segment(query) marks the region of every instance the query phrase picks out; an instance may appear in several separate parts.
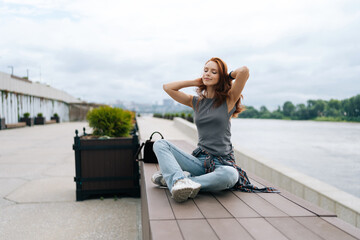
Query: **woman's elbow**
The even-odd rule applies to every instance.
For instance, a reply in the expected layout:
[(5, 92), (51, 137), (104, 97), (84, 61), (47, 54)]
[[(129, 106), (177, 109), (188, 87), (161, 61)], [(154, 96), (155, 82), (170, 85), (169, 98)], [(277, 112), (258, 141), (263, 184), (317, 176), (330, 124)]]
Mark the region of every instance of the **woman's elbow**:
[(168, 85), (167, 84), (163, 84), (163, 89), (166, 93), (168, 89)]
[(249, 68), (247, 66), (243, 66), (243, 68), (242, 66), (240, 71), (243, 76), (246, 76), (247, 80), (249, 77)]
[(243, 66), (241, 69), (242, 72), (248, 75), (249, 75), (249, 68), (247, 66)]

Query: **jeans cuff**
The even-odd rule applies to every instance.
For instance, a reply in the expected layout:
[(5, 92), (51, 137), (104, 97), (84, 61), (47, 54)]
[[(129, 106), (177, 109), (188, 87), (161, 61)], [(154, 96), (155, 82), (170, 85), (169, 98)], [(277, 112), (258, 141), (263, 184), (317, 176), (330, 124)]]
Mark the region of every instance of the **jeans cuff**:
[(177, 181), (185, 178), (184, 176), (179, 176), (181, 177), (173, 178), (173, 182), (170, 190), (170, 192), (172, 188)]

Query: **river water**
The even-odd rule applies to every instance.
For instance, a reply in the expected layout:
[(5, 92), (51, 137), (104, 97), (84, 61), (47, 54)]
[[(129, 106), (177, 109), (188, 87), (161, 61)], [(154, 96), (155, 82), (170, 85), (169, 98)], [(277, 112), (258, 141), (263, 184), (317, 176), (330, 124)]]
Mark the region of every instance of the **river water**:
[(236, 145), (244, 147), (266, 158), (325, 182), (353, 195), (360, 197), (360, 123), (327, 122), (309, 121), (281, 120), (255, 119), (232, 119), (232, 142)]

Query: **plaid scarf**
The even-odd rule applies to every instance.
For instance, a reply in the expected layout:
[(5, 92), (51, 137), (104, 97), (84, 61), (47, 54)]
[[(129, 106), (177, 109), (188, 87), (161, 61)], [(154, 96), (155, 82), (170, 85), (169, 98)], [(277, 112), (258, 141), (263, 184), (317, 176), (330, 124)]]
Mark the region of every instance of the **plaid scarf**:
[(231, 151), (228, 155), (224, 156), (215, 156), (202, 149), (199, 147), (193, 151), (192, 155), (196, 157), (197, 156), (201, 153), (206, 155), (206, 157), (204, 161), (204, 166), (206, 174), (207, 173), (213, 172), (215, 169), (215, 159), (217, 159), (221, 164), (234, 167), (238, 172), (239, 173), (239, 177), (238, 182), (234, 185), (232, 189), (235, 190), (239, 190), (245, 192), (251, 192), (258, 193), (271, 192), (276, 193), (280, 192), (277, 189), (270, 187), (259, 188), (251, 184), (250, 181), (247, 176), (246, 172), (242, 170), (239, 166), (236, 165), (233, 151)]

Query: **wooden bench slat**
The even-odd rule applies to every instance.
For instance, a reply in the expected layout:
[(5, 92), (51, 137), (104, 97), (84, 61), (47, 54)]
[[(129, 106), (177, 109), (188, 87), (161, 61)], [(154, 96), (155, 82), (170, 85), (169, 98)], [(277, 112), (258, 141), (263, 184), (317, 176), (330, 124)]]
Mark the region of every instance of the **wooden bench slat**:
[(259, 193), (258, 195), (276, 207), (290, 216), (315, 216), (315, 214), (300, 206), (290, 201), (282, 196), (283, 195), (272, 193)]
[(211, 193), (205, 192), (200, 192), (194, 200), (194, 201), (206, 219), (207, 218), (230, 218), (232, 217), (230, 213), (223, 207)]
[(150, 223), (151, 233), (152, 239), (157, 240), (183, 240), (183, 238), (178, 225), (176, 221), (174, 220), (151, 220)]
[(249, 178), (250, 177), (256, 181), (266, 186), (272, 186), (280, 190), (280, 195), (300, 206), (307, 209), (308, 211), (312, 212), (318, 216), (322, 216), (335, 217), (337, 215), (329, 211), (319, 207), (314, 204), (307, 201), (287, 191), (276, 186), (275, 186), (267, 181), (251, 173), (248, 173)]
[(321, 217), (322, 219), (335, 226), (346, 232), (354, 237), (358, 239), (360, 239), (360, 229), (340, 219), (336, 217)]
[[(189, 199), (188, 201), (182, 203), (178, 203), (172, 199), (171, 194), (167, 188), (165, 191), (169, 200), (171, 206), (176, 219), (198, 219), (205, 218), (195, 204), (193, 200)], [(156, 164), (157, 170), (160, 170), (159, 166), (160, 165)]]
[(263, 218), (237, 218), (237, 220), (256, 240), (266, 240), (270, 239), (283, 240), (289, 239), (285, 237), (282, 233)]
[(265, 187), (265, 185), (264, 185), (252, 178), (248, 176), (248, 177), (250, 181), (252, 185), (253, 183), (253, 185), (258, 187), (261, 188)]
[[(265, 200), (256, 194), (252, 193), (240, 192), (234, 191), (235, 194), (255, 211), (263, 217), (277, 217), (288, 216), (288, 215)], [(268, 194), (272, 194), (274, 193), (270, 193)]]
[(142, 228), (142, 239), (150, 239), (150, 226), (148, 209), (148, 205), (146, 189), (146, 182), (144, 176), (145, 176), (144, 171), (145, 167), (143, 162), (140, 162), (140, 167), (141, 175), (140, 179), (141, 189), (141, 208)]
[[(212, 240), (217, 240), (218, 238), (213, 230), (205, 219), (201, 219), (197, 220), (178, 220), (178, 223), (181, 231), (184, 237), (184, 239), (189, 240), (197, 240), (201, 239)], [(169, 240), (171, 239), (170, 237)]]
[(204, 217), (192, 199), (190, 199), (182, 203), (178, 203), (172, 199), (169, 190), (165, 190), (168, 197), (171, 206), (176, 219), (203, 219)]
[[(315, 216), (315, 214), (307, 209), (291, 201), (280, 194), (279, 194), (258, 193), (259, 196), (263, 198), (270, 203), (284, 212), (290, 216)], [(251, 178), (250, 177), (251, 182), (257, 186), (264, 187), (266, 187), (265, 186), (255, 180)]]
[(314, 204), (303, 199), (299, 197), (284, 190), (282, 190), (280, 194), (287, 199), (314, 213), (316, 215), (322, 217), (320, 216), (329, 217), (337, 217), (337, 215), (336, 214), (324, 209), (319, 207)]
[(289, 217), (283, 217), (279, 218), (266, 218), (267, 221), (281, 232), (287, 237), (292, 240), (302, 240), (307, 239), (315, 240), (319, 240), (323, 239), (321, 238), (307, 228), (300, 224), (300, 223)]
[(239, 222), (234, 219), (208, 219), (208, 221), (214, 230), (221, 240), (230, 240), (237, 239), (246, 240), (250, 240), (254, 239), (251, 236), (244, 228)]
[(315, 233), (321, 237), (327, 240), (354, 240), (356, 239), (347, 233), (318, 217), (295, 217), (294, 219)]
[(260, 215), (247, 205), (241, 200), (231, 191), (223, 191), (214, 193), (213, 194), (220, 203), (235, 217), (260, 217)]
[(148, 203), (148, 211), (150, 220), (171, 219), (175, 219), (174, 215), (164, 189), (157, 188), (151, 181), (147, 181), (152, 178), (150, 177), (158, 170), (154, 164), (148, 164), (144, 163), (145, 167), (144, 168), (144, 176), (142, 176), (145, 180), (146, 196)]

